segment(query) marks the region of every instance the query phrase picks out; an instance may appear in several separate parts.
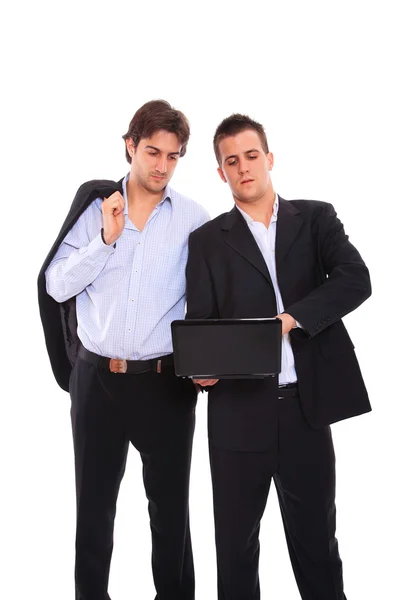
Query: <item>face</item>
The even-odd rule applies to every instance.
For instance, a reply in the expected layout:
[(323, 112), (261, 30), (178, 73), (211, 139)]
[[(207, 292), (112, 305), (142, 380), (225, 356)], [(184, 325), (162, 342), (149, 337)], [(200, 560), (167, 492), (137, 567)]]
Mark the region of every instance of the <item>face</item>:
[(273, 166), (273, 153), (266, 154), (263, 148), (257, 132), (253, 130), (246, 130), (238, 134), (225, 138), (220, 142), (219, 147), (221, 159), (221, 166), (217, 169), (224, 182), (227, 182), (235, 199), (242, 203), (247, 204), (256, 202), (267, 196), (269, 191), (272, 191), (272, 183), (270, 177), (270, 172)]
[(145, 189), (147, 192), (158, 194), (164, 189), (170, 180), (174, 172), (180, 155), (181, 145), (176, 135), (167, 131), (159, 130), (149, 138), (142, 138), (135, 149), (131, 138), (125, 141), (129, 153), (132, 159), (131, 166), (131, 175), (135, 182)]

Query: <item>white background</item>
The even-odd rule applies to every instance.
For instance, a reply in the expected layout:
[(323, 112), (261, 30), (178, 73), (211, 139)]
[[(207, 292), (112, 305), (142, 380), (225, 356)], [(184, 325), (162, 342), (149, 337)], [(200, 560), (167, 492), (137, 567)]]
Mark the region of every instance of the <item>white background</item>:
[[(75, 512), (73, 458), (68, 395), (56, 386), (48, 361), (37, 308), (36, 275), (55, 238), (79, 184), (93, 178), (118, 179), (127, 172), (122, 137), (135, 110), (150, 99), (165, 98), (187, 114), (193, 130), (187, 153), (178, 166), (172, 186), (203, 204), (213, 216), (232, 207), (228, 189), (217, 176), (211, 137), (221, 118), (242, 110), (264, 124), (275, 160), (272, 182), (283, 198), (309, 198), (332, 202), (371, 271), (374, 296), (345, 320), (358, 354), (374, 408), (373, 413), (333, 426), (337, 458), (338, 539), (344, 565), (345, 586), (348, 600), (400, 599), (399, 582), (398, 424), (399, 416), (398, 303), (399, 161), (398, 26), (394, 17), (395, 2), (238, 2), (188, 3), (180, 2), (68, 2), (37, 2), (17, 2), (3, 11), (1, 43), (2, 70), (1, 117), (2, 217), (1, 235), (2, 287), (2, 388), (1, 433), (2, 597), (10, 599), (71, 600), (73, 596), (74, 526)], [(151, 600), (154, 596), (150, 565), (150, 535), (139, 458), (132, 451), (119, 499), (110, 585), (112, 600)], [(198, 600), (216, 600), (216, 575), (206, 433), (206, 397), (199, 397), (191, 485), (191, 511)], [(262, 524), (260, 572), (263, 598), (291, 600), (299, 598), (291, 570), (275, 494), (272, 489)]]

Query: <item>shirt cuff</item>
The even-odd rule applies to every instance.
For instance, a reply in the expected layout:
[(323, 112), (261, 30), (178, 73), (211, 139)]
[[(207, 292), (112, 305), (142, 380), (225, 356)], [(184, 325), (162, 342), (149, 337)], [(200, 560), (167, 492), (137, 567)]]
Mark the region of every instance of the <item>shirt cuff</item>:
[(90, 255), (94, 254), (100, 251), (108, 254), (112, 254), (114, 252), (116, 244), (108, 245), (104, 243), (100, 232), (90, 243), (87, 247), (82, 248), (79, 250), (79, 254), (84, 254), (86, 253)]

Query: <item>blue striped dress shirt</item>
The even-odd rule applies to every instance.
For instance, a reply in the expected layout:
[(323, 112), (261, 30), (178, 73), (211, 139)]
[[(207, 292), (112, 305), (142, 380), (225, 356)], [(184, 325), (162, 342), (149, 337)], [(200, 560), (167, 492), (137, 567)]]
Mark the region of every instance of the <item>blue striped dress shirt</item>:
[(172, 353), (172, 345), (170, 325), (174, 319), (183, 319), (185, 314), (185, 270), (187, 259), (189, 234), (210, 219), (206, 210), (194, 201), (179, 194), (167, 185), (163, 198), (151, 214), (143, 230), (139, 231), (129, 219), (126, 186), (129, 175), (123, 180), (125, 227), (114, 248), (103, 243), (100, 232), (102, 227), (102, 199), (98, 198), (88, 207), (64, 239), (46, 272), (47, 293), (60, 303), (76, 295), (76, 302), (79, 338), (86, 349), (100, 355), (131, 360), (144, 360)]

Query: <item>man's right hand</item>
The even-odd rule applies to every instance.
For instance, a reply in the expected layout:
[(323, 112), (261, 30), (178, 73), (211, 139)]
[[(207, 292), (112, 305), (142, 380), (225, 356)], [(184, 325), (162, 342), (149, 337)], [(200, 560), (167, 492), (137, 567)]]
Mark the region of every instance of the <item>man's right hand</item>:
[(125, 200), (119, 191), (117, 191), (107, 198), (105, 198), (101, 206), (103, 217), (103, 237), (106, 244), (109, 245), (113, 244), (120, 236), (124, 228), (125, 223), (124, 208)]

